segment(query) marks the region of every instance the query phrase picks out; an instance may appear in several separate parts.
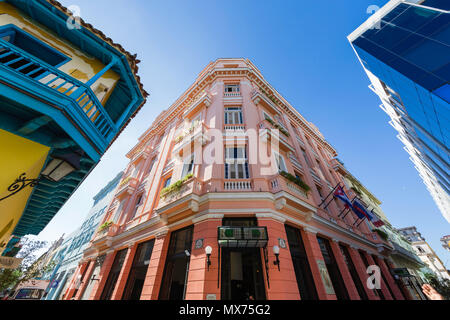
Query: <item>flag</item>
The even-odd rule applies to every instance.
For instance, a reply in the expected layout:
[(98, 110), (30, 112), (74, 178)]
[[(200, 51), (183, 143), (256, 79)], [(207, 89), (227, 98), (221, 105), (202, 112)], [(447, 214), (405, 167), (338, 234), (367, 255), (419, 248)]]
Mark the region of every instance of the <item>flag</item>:
[(373, 210), (371, 211), (372, 215), (372, 221), (371, 219), (372, 224), (376, 227), (380, 227), (384, 225), (385, 225), (385, 223), (377, 217), (377, 215), (373, 213)]
[(370, 222), (373, 218), (373, 217), (366, 209), (362, 203), (357, 200), (359, 199), (354, 199), (352, 207), (352, 209), (358, 217), (360, 219), (362, 219), (367, 218)]
[(333, 195), (335, 197), (341, 200), (345, 204), (345, 208), (348, 209), (352, 207), (352, 204), (345, 192), (341, 186), (339, 186), (335, 191)]

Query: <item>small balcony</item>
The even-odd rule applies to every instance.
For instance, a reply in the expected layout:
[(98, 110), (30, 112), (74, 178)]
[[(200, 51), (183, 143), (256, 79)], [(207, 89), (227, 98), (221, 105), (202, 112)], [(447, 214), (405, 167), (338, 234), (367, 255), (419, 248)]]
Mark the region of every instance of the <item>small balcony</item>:
[[(99, 147), (101, 154), (105, 151), (111, 140), (117, 134), (118, 129), (96, 96), (88, 85), (76, 79), (15, 46), (8, 42), (0, 39), (0, 72), (9, 85), (18, 88), (25, 88), (26, 92), (37, 99), (55, 107), (55, 111), (61, 114), (58, 116), (67, 117), (75, 125), (79, 127), (83, 134), (90, 138)], [(33, 108), (33, 105), (28, 106)]]
[(127, 195), (131, 195), (136, 189), (138, 186), (138, 179), (130, 176), (122, 180), (122, 181), (119, 185), (118, 190), (116, 193), (116, 198), (120, 198)]
[(269, 189), (270, 189), (272, 193), (277, 193), (283, 191), (305, 200), (308, 199), (307, 191), (292, 181), (291, 181), (285, 177), (280, 174), (278, 175), (277, 175), (269, 181)]
[(195, 177), (188, 178), (188, 180), (181, 184), (180, 188), (175, 188), (170, 192), (160, 196), (160, 198), (157, 210), (185, 197), (191, 195), (201, 195), (203, 187), (203, 183)]
[(251, 180), (249, 179), (238, 179), (236, 180), (225, 180), (224, 183), (224, 190), (227, 191), (252, 191), (253, 187), (251, 186), (253, 185)]
[(344, 166), (343, 163), (338, 160), (338, 159), (335, 158), (331, 160), (331, 165), (334, 170), (339, 173), (345, 176), (347, 173), (347, 171)]
[(246, 132), (246, 129), (245, 124), (225, 124), (224, 127), (224, 136), (244, 136)]
[(318, 174), (317, 174), (315, 169), (311, 168), (310, 169), (310, 173), (314, 181), (320, 184), (321, 183), (321, 179)]
[(198, 145), (204, 146), (209, 140), (207, 133), (209, 129), (203, 122), (199, 122), (188, 129), (181, 135), (174, 139), (175, 145), (173, 149), (173, 154), (182, 154), (185, 148), (192, 148)]
[(273, 126), (269, 121), (265, 120), (264, 120), (260, 122), (258, 126), (259, 130), (259, 134), (263, 141), (267, 141), (271, 138), (274, 137), (278, 140), (280, 144), (280, 148), (288, 152), (295, 152), (295, 149), (293, 148), (286, 135), (281, 131), (280, 130), (278, 135), (274, 135), (273, 132)]
[(95, 236), (94, 241), (99, 241), (109, 237), (114, 237), (117, 233), (119, 229), (119, 227), (117, 224), (111, 223), (111, 224), (102, 228), (98, 230)]
[(289, 160), (290, 160), (292, 164), (295, 168), (296, 169), (302, 172), (303, 172), (303, 167), (299, 161), (292, 152), (289, 155)]
[(133, 157), (132, 160), (133, 163), (139, 162), (141, 160), (145, 160), (149, 157), (153, 150), (151, 146), (146, 146), (137, 151)]
[(224, 97), (241, 97), (241, 93), (239, 92), (224, 92)]
[(251, 98), (256, 105), (260, 104), (261, 103), (262, 104), (274, 113), (281, 114), (279, 107), (278, 107), (274, 98), (271, 98), (267, 95), (257, 90), (254, 90), (251, 95)]
[(187, 118), (193, 115), (203, 107), (205, 106), (208, 107), (211, 105), (212, 100), (209, 94), (207, 94), (204, 90), (200, 95), (195, 98), (194, 99), (187, 108), (183, 115), (184, 118)]

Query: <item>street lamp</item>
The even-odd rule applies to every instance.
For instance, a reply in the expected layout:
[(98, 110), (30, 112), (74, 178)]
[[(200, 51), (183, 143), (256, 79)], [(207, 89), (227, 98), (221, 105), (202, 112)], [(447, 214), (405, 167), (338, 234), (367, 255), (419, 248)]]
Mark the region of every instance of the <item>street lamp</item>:
[(276, 259), (276, 261), (274, 261), (274, 265), (277, 265), (278, 267), (279, 272), (280, 270), (280, 262), (279, 258), (280, 248), (276, 245), (274, 246), (273, 247), (273, 251), (275, 255)]
[(0, 199), (2, 201), (12, 196), (28, 186), (33, 187), (37, 186), (43, 178), (54, 182), (58, 182), (65, 177), (71, 173), (75, 171), (80, 169), (80, 162), (82, 154), (81, 152), (72, 153), (61, 155), (52, 155), (52, 159), (46, 167), (38, 178), (34, 179), (29, 179), (26, 177), (26, 173), (22, 173), (8, 188), (10, 194)]
[(212, 252), (212, 248), (211, 246), (207, 246), (205, 249), (205, 251), (207, 258), (207, 266), (209, 272), (209, 267), (211, 264), (210, 257)]

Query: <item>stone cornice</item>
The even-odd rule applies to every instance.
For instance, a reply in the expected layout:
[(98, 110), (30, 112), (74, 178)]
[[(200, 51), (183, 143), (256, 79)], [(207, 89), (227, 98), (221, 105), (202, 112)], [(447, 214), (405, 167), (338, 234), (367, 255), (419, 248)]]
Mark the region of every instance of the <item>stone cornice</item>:
[(310, 136), (333, 155), (338, 155), (333, 147), (310, 126), (308, 121), (279, 94), (263, 77), (259, 70), (247, 59), (246, 64), (250, 67), (232, 68), (215, 68), (217, 62), (224, 59), (218, 59), (215, 64), (211, 64), (201, 72), (201, 77), (192, 85), (166, 110), (161, 113), (147, 131), (139, 138), (139, 142), (132, 150), (136, 150), (140, 146), (144, 145), (154, 136), (161, 133), (165, 129), (167, 125), (175, 119), (181, 117), (184, 111), (190, 104), (195, 102), (196, 98), (218, 77), (228, 76), (229, 77), (246, 76), (266, 92), (270, 94), (275, 98), (277, 106), (281, 107), (290, 117), (298, 125)]

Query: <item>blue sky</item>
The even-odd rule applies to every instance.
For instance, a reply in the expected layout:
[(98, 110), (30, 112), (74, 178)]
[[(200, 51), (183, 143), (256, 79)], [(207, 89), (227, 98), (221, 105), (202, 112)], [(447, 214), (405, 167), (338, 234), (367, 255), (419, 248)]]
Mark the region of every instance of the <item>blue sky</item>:
[(368, 89), (369, 82), (346, 37), (369, 17), (366, 9), (371, 5), (383, 6), (388, 0), (297, 1), (237, 0), (220, 1), (202, 0), (191, 1), (117, 0), (60, 0), (64, 6), (76, 5), (80, 7), (82, 18), (95, 26), (142, 60), (139, 73), (146, 89), (151, 95), (147, 104), (105, 155), (101, 162), (38, 238), (52, 241), (64, 233), (68, 234), (81, 224), (92, 204), (92, 196), (129, 163), (125, 155), (161, 111), (169, 107), (193, 82), (201, 70), (210, 62), (218, 58), (241, 57), (249, 58), (261, 71), (266, 79), (307, 119), (315, 124), (335, 148), (348, 169), (383, 202), (383, 209), (393, 225), (397, 227), (416, 226), (450, 269), (450, 253), (442, 248), (439, 238), (450, 233), (449, 224), (441, 215), (409, 159), (393, 128), (388, 124), (389, 118), (379, 107), (380, 99)]

